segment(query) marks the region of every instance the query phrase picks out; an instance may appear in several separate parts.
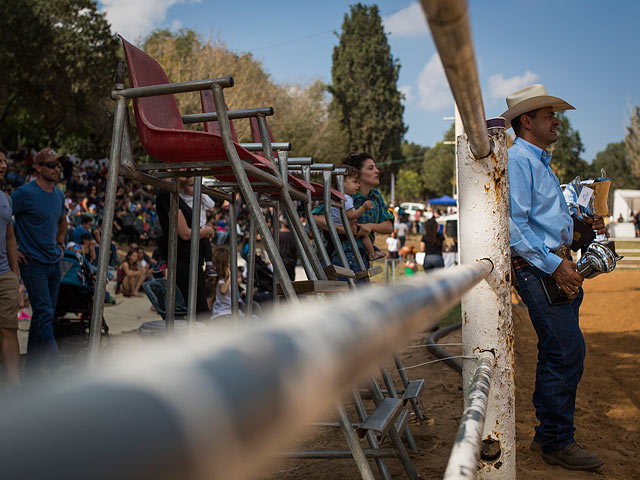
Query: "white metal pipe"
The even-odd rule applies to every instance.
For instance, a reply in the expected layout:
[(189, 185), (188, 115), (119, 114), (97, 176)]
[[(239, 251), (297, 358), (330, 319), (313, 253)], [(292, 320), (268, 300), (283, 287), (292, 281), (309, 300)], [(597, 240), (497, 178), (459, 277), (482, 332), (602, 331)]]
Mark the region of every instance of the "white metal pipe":
[(198, 283), (198, 270), (202, 271), (202, 266), (200, 262), (200, 252), (199, 248), (200, 242), (200, 225), (201, 207), (202, 201), (201, 197), (202, 185), (202, 176), (193, 176), (192, 205), (191, 232), (190, 245), (189, 282), (190, 287), (188, 292), (187, 307), (187, 319), (190, 330), (195, 328), (197, 304)]
[(488, 140), (483, 102), (475, 56), (467, 4), (467, 0), (420, 0), (425, 14), (455, 101), (460, 111), (465, 129), (469, 135), (472, 150), (476, 156), (483, 157), (489, 154), (490, 148)]
[[(496, 363), (491, 389), (492, 393), (486, 420), (483, 440), (498, 442), (501, 453), (500, 458), (490, 461), (483, 461), (478, 477), (493, 480), (511, 480), (515, 478), (516, 451), (515, 446), (515, 406), (513, 336), (511, 312), (511, 294), (509, 232), (509, 190), (507, 168), (506, 134), (503, 129), (492, 129), (491, 142), (494, 150), (485, 158), (475, 158), (466, 135), (458, 138), (458, 170), (460, 259), (462, 264), (471, 264), (479, 258), (491, 258), (495, 267), (491, 275), (462, 298), (462, 336), (464, 356), (477, 356), (479, 351), (493, 351), (496, 355)], [(473, 375), (473, 365), (465, 364), (463, 370), (463, 384), (467, 386)]]
[(493, 353), (489, 352), (482, 352), (479, 357), (478, 362), (468, 394), (468, 405), (465, 409), (445, 473), (444, 480), (471, 480), (475, 479), (482, 446), (482, 436), (490, 395), (490, 388), (493, 364), (495, 360)]
[(491, 272), (491, 262), (484, 260), (412, 279), (391, 288), (364, 287), (345, 296), (314, 306), (288, 305), (266, 322), (216, 331), (183, 341), (144, 346), (128, 355), (118, 351), (119, 362), (88, 373), (77, 373), (65, 383), (58, 378), (34, 391), (24, 390), (4, 401), (0, 416), (3, 437), (9, 439), (0, 451), (3, 478), (43, 478), (86, 479), (89, 471), (93, 480), (112, 479), (126, 480), (203, 479), (240, 479), (255, 473), (269, 456), (285, 445), (310, 422), (335, 407), (335, 403), (354, 384), (374, 371), (377, 365), (407, 343), (412, 336), (433, 326), (459, 299), (461, 295)]

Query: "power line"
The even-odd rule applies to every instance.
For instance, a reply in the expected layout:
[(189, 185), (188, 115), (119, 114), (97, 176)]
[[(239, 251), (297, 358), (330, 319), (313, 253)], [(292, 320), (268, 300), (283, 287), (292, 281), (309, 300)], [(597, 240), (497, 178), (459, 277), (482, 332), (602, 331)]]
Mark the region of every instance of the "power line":
[[(335, 32), (335, 29), (322, 30), (323, 31), (285, 41), (261, 47), (256, 49), (250, 50), (250, 53), (252, 53), (263, 50), (273, 48), (280, 46), (298, 42), (304, 40), (305, 40), (329, 33)], [(388, 17), (407, 7), (397, 8), (386, 13), (381, 12), (381, 16), (384, 20), (384, 17)]]
[(329, 29), (309, 35), (302, 37), (285, 41), (251, 50), (251, 53), (280, 46), (297, 42), (311, 38), (312, 38), (328, 33), (335, 31), (333, 29)]

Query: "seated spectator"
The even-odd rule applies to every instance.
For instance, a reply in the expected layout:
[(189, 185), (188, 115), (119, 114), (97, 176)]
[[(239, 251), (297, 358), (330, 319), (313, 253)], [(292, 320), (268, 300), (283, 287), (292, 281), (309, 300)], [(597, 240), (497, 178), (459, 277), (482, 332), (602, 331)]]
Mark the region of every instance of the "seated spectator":
[(82, 210), (89, 213), (91, 205), (93, 205), (97, 208), (98, 202), (98, 193), (96, 185), (90, 185), (87, 193), (84, 197), (82, 201)]
[(92, 237), (91, 226), (93, 222), (93, 218), (87, 215), (83, 215), (80, 224), (72, 230), (71, 239), (75, 244), (82, 245), (82, 236), (85, 235)]
[(97, 259), (96, 256), (96, 248), (95, 250), (96, 243), (92, 235), (90, 234), (82, 234), (80, 246), (81, 244), (83, 254), (86, 258), (91, 264), (96, 264)]
[(116, 293), (122, 293), (125, 297), (129, 297), (133, 296), (138, 297), (144, 296), (139, 291), (145, 279), (145, 272), (140, 269), (138, 263), (138, 254), (137, 250), (132, 248), (128, 251), (124, 261), (120, 265), (118, 270), (116, 279), (117, 283)]

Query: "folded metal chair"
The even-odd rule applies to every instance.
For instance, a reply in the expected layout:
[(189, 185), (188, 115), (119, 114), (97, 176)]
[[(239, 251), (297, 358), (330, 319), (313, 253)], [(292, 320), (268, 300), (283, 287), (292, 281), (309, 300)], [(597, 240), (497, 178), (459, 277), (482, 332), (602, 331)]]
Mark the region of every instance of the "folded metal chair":
[[(296, 194), (295, 199), (307, 202), (308, 195), (315, 190), (310, 183), (289, 173), (287, 166), (290, 144), (285, 142), (274, 142), (273, 136), (269, 128), (264, 113), (250, 117), (254, 143), (251, 147), (254, 151), (254, 155), (263, 154), (265, 161), (274, 167), (283, 181), (283, 185), (289, 184), (290, 188), (281, 187), (277, 188), (262, 183), (258, 184), (252, 184), (255, 191), (260, 193), (261, 198), (277, 202), (283, 209), (292, 231), (309, 280), (292, 282), (297, 295), (307, 294), (332, 293), (347, 290), (345, 283), (332, 280), (328, 280), (320, 261), (303, 227), (294, 204), (292, 192)], [(203, 112), (206, 114), (217, 113), (217, 107), (207, 90), (200, 93)], [(216, 121), (205, 122), (205, 131), (216, 132), (220, 127)], [(273, 228), (275, 233), (279, 230), (278, 216), (274, 216)], [(252, 271), (253, 255), (249, 254), (249, 270)], [(254, 237), (252, 224), (250, 224), (250, 240)], [(283, 289), (278, 287), (275, 294), (283, 294)], [(274, 148), (277, 148), (278, 162), (275, 161)], [(218, 180), (226, 180), (219, 175), (213, 174)], [(233, 184), (228, 182), (223, 185), (227, 187)], [(255, 248), (255, 244), (251, 243), (249, 248)], [(252, 216), (249, 223), (253, 222)]]
[[(117, 180), (121, 175), (171, 191), (167, 302), (167, 328), (171, 330), (174, 318), (178, 196), (177, 183), (162, 178), (192, 175), (199, 179), (194, 184), (194, 218), (199, 212), (200, 176), (207, 172), (214, 172), (222, 178), (233, 179), (244, 198), (262, 236), (267, 251), (279, 276), (285, 295), (293, 302), (297, 301), (294, 288), (286, 275), (286, 270), (277, 253), (277, 249), (251, 187), (251, 181), (265, 183), (275, 189), (282, 189), (283, 184), (275, 167), (263, 158), (253, 154), (232, 139), (228, 118), (235, 114), (226, 112), (223, 89), (233, 86), (233, 78), (226, 78), (176, 83), (170, 83), (161, 66), (150, 56), (122, 38), (131, 87), (124, 88), (124, 66), (119, 66), (116, 83), (112, 96), (116, 103), (112, 141), (105, 199), (104, 230), (101, 242), (94, 314), (101, 315), (104, 305), (103, 296), (105, 291), (111, 226), (113, 221)], [(220, 127), (220, 134), (185, 129), (184, 124), (200, 120), (181, 115), (174, 94), (203, 90), (210, 90), (219, 114), (215, 117)], [(143, 147), (148, 154), (162, 163), (156, 164), (136, 165), (134, 161), (128, 112), (128, 102), (132, 98), (137, 129)], [(95, 363), (100, 342), (99, 326), (92, 323), (89, 346), (89, 362)], [(235, 197), (219, 190), (209, 190), (207, 194), (230, 201), (230, 217), (235, 220)], [(190, 324), (195, 322), (195, 299), (190, 288), (188, 303)], [(198, 226), (197, 220), (192, 231), (192, 258), (197, 259), (197, 247), (193, 248)], [(235, 245), (236, 228), (232, 224), (230, 244)]]

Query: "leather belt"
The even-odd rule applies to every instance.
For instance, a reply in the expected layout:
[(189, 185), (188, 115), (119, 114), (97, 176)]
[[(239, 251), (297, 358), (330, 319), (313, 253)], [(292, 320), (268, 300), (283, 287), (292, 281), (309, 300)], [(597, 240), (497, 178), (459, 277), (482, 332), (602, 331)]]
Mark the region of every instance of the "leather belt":
[(512, 260), (512, 264), (515, 271), (528, 266), (531, 265), (527, 260), (522, 257), (513, 257)]
[[(562, 258), (572, 260), (570, 246), (563, 246), (555, 250), (551, 250), (551, 252)], [(512, 257), (512, 263), (514, 270), (518, 270), (531, 265), (525, 258), (517, 256), (518, 257)]]

